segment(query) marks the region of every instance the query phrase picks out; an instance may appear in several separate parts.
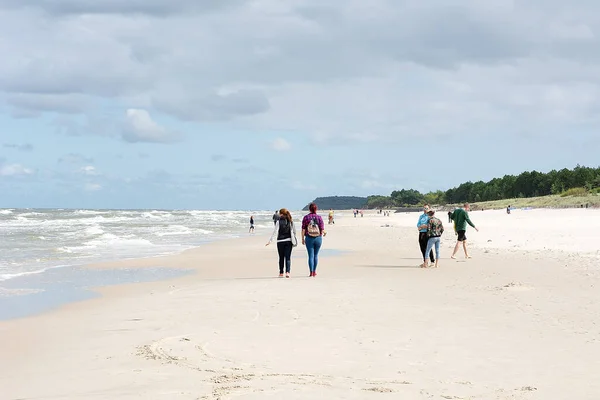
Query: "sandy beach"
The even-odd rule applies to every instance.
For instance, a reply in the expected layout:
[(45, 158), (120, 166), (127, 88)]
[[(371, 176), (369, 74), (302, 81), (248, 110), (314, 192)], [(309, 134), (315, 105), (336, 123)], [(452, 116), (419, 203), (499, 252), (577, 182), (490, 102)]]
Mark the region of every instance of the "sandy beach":
[(471, 218), (481, 231), (467, 230), (473, 258), (466, 261), (460, 252), (457, 260), (449, 259), (455, 238), (444, 212), (439, 216), (445, 226), (440, 268), (421, 269), (416, 226), (418, 214), (393, 214), (387, 217), (370, 212), (355, 219), (350, 212), (337, 212), (336, 225), (327, 225), (317, 278), (309, 278), (305, 250), (301, 245), (293, 250), (292, 279), (278, 278), (276, 246), (264, 246), (271, 232), (262, 229), (247, 238), (219, 241), (173, 256), (94, 265), (92, 269), (166, 267), (190, 270), (194, 273), (164, 281), (97, 288), (102, 297), (71, 303), (43, 314), (0, 322), (0, 399), (325, 399), (579, 399), (600, 399), (600, 290), (600, 210), (516, 210), (509, 216), (503, 211), (472, 211)]

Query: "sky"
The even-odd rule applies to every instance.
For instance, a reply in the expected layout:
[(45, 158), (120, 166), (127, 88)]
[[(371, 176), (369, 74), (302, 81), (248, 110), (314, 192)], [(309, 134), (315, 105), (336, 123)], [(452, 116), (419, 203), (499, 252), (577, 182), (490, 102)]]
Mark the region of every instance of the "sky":
[(467, 181), (487, 180), (528, 170), (546, 171), (583, 165), (597, 167), (600, 142), (600, 2), (589, 0), (562, 1), (556, 0), (286, 0), (0, 0), (0, 207), (220, 209), (299, 209), (317, 196), (390, 194), (394, 190), (413, 188), (422, 191), (445, 190)]

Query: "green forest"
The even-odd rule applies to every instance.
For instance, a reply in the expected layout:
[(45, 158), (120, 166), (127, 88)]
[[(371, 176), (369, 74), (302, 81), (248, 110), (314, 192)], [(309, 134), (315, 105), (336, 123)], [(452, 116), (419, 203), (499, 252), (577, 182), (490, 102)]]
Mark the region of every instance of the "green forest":
[(425, 203), (441, 205), (442, 204), (456, 204), (466, 202), (477, 202), (519, 198), (525, 198), (552, 195), (584, 195), (590, 193), (600, 193), (600, 167), (592, 168), (578, 165), (572, 169), (553, 170), (546, 173), (534, 171), (527, 171), (517, 175), (506, 175), (501, 178), (495, 178), (487, 182), (481, 181), (474, 182), (468, 181), (448, 190), (423, 193), (413, 189), (394, 190), (389, 196), (374, 195), (367, 198), (367, 208), (399, 207), (417, 205)]

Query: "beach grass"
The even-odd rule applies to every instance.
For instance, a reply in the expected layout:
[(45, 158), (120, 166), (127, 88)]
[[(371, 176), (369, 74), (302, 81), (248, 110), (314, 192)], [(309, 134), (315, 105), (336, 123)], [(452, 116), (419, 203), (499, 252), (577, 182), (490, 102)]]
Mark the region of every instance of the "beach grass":
[(472, 209), (502, 209), (508, 206), (519, 208), (527, 207), (538, 208), (576, 208), (587, 207), (600, 207), (600, 196), (597, 194), (589, 194), (581, 196), (568, 196), (554, 195), (526, 198), (520, 198), (506, 199), (494, 201), (478, 202), (471, 204)]

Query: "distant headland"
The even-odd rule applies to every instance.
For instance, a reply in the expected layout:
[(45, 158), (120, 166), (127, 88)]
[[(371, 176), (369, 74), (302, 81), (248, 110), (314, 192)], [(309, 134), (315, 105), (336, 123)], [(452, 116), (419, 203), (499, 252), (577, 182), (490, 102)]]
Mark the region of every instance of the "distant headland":
[[(328, 196), (324, 197), (317, 197), (313, 202), (317, 204), (319, 208), (323, 210), (330, 209), (338, 210), (359, 209), (367, 208), (367, 197), (347, 196)], [(303, 209), (304, 211), (308, 210), (308, 204)]]

